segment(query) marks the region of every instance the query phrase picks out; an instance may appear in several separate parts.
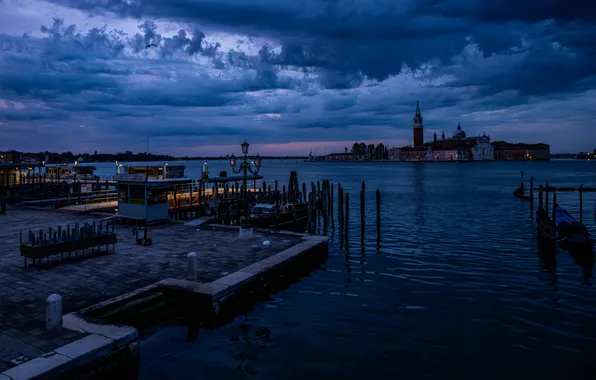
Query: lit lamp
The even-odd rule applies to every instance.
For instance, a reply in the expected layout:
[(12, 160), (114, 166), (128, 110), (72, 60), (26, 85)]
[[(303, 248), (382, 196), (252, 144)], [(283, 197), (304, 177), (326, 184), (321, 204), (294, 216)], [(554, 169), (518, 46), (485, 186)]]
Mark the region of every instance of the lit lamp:
[(240, 232), (241, 237), (250, 238), (252, 235), (252, 230), (249, 217), (249, 204), (247, 194), (247, 175), (249, 171), (252, 175), (257, 175), (261, 166), (261, 158), (258, 153), (253, 162), (254, 164), (254, 170), (248, 157), (249, 147), (249, 143), (245, 140), (241, 145), (242, 153), (243, 155), (242, 160), (238, 168), (236, 168), (237, 164), (237, 160), (234, 154), (231, 155), (229, 160), (232, 172), (238, 174), (242, 172), (243, 174), (243, 186), (244, 208), (244, 218), (242, 221)]
[(202, 164), (202, 178), (205, 179), (209, 178), (209, 174), (207, 161)]

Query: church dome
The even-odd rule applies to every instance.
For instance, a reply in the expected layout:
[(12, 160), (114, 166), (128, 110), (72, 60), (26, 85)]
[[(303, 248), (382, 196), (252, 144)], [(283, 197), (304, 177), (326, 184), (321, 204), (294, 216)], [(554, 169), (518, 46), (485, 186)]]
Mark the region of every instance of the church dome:
[(465, 130), (464, 132), (459, 124), (456, 130), (453, 134), (453, 138), (466, 138), (466, 135)]
[(482, 136), (479, 136), (478, 141), (481, 142), (489, 143), (491, 139), (490, 140), (490, 136), (487, 136), (485, 132), (484, 132)]

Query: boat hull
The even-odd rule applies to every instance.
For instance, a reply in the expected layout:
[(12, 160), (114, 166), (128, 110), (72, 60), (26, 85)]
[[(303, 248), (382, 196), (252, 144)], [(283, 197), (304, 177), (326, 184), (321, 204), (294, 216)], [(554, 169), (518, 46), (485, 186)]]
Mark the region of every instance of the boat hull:
[[(262, 227), (260, 228), (274, 227), (280, 224), (288, 223), (294, 221), (294, 213), (290, 212), (282, 212), (278, 216), (274, 215), (260, 216), (252, 217), (250, 221), (253, 227)], [(295, 214), (295, 219), (300, 219), (306, 217), (308, 214), (308, 207), (300, 208), (297, 207)]]
[(559, 241), (559, 247), (565, 250), (579, 253), (583, 252), (586, 253), (592, 253), (594, 245), (594, 240), (587, 236), (579, 235), (574, 235), (563, 239)]
[(587, 228), (581, 223), (577, 221), (564, 209), (555, 204), (556, 210), (555, 209), (556, 217), (559, 247), (568, 251), (579, 252), (587, 252), (592, 253), (594, 245), (594, 241), (591, 236)]

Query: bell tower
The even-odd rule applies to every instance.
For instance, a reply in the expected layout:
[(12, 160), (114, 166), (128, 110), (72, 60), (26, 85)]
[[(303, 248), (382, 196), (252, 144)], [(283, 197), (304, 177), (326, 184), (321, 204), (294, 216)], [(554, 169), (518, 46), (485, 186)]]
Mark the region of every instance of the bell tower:
[(420, 148), (424, 146), (423, 131), (423, 117), (421, 116), (421, 112), (419, 107), (419, 103), (417, 100), (417, 106), (415, 115), (413, 120), (414, 146), (416, 148)]

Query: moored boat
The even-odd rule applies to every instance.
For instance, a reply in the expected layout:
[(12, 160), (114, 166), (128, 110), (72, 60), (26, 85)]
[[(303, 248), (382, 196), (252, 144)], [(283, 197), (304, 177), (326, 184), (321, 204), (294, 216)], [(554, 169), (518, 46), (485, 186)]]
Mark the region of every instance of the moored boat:
[(303, 203), (298, 203), (295, 205), (291, 204), (281, 205), (279, 211), (276, 210), (275, 205), (265, 204), (256, 204), (251, 210), (250, 222), (253, 227), (271, 227), (303, 218), (308, 215), (308, 205)]
[(563, 249), (576, 252), (592, 252), (594, 244), (594, 240), (592, 239), (588, 230), (584, 225), (573, 218), (568, 211), (556, 204), (555, 205), (555, 218), (557, 229), (559, 246)]

